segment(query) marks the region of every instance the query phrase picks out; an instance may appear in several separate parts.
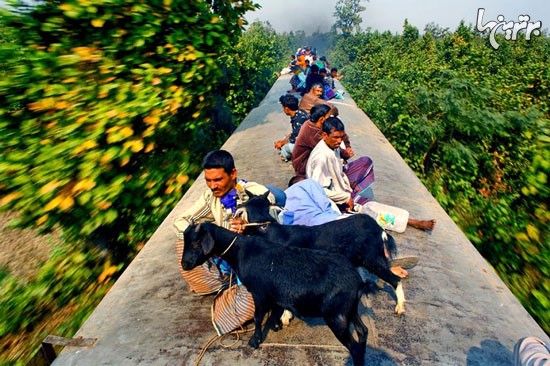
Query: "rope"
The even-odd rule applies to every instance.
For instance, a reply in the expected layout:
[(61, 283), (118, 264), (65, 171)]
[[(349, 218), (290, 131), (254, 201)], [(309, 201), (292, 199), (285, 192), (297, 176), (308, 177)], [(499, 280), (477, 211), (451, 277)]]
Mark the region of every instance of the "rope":
[(271, 223), (270, 221), (265, 221), (267, 222), (255, 223), (251, 223), (243, 224), (244, 227), (257, 226), (267, 225)]
[[(234, 331), (220, 336), (216, 335), (209, 339), (209, 340), (201, 350), (195, 363), (195, 366), (199, 366), (200, 362), (208, 349), (211, 345), (217, 341), (219, 341), (220, 346), (226, 349), (235, 348), (235, 346), (240, 340), (240, 335), (246, 333), (250, 332), (254, 330), (254, 328), (248, 328)], [(330, 349), (346, 351), (348, 350), (342, 345), (327, 345), (305, 344), (296, 344), (274, 343), (265, 343), (265, 342), (260, 345), (262, 347), (275, 347), (298, 348), (311, 348)], [(236, 337), (235, 341), (231, 345), (226, 345), (222, 344), (222, 340), (229, 335), (235, 335)]]
[[(235, 346), (240, 340), (240, 335), (254, 330), (253, 328), (245, 329), (241, 327), (241, 330), (236, 330), (226, 334), (220, 335), (222, 336), (215, 335), (209, 339), (205, 345), (201, 350), (194, 365), (199, 366), (201, 361), (204, 356), (206, 352), (210, 347), (213, 344), (217, 341), (219, 341), (220, 346), (227, 349), (231, 348), (235, 348)], [(223, 339), (230, 335), (235, 335), (236, 337), (235, 341), (229, 345), (224, 345), (222, 342)]]
[(228, 252), (231, 247), (233, 246), (236, 241), (236, 240), (238, 237), (239, 236), (235, 236), (235, 237), (230, 244), (224, 251), (224, 252), (219, 255), (221, 257)]

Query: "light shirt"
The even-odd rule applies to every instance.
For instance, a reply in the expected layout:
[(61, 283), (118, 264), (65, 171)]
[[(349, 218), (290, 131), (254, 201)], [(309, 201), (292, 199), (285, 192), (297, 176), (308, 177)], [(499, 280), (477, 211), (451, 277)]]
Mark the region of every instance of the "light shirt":
[(333, 150), (322, 139), (312, 151), (309, 157), (306, 167), (306, 176), (316, 181), (323, 187), (325, 192), (329, 198), (338, 204), (345, 204), (351, 197), (352, 189), (348, 178), (343, 170), (343, 164), (340, 155), (340, 148)]

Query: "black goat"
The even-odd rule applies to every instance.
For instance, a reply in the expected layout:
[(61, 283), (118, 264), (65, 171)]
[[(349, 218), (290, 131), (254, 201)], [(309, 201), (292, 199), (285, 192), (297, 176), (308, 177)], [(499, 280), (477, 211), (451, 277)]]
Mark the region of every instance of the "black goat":
[(380, 227), (373, 218), (365, 214), (357, 214), (317, 226), (285, 225), (278, 224), (269, 213), (270, 203), (267, 198), (267, 194), (256, 196), (249, 193), (249, 200), (238, 211), (245, 214), (247, 221), (251, 223), (265, 223), (265, 225), (249, 225), (244, 234), (258, 235), (268, 240), (282, 245), (324, 250), (329, 252), (338, 253), (349, 259), (353, 265), (362, 267), (390, 284), (395, 290), (397, 301), (395, 309), (396, 314), (400, 315), (405, 312), (405, 297), (400, 277), (391, 272), (388, 254), (393, 255), (396, 251), (395, 240)]
[[(361, 320), (358, 311), (361, 296), (370, 290), (348, 259), (335, 253), (329, 253), (325, 251), (282, 246), (259, 237), (240, 235), (210, 223), (189, 226), (184, 233), (185, 248), (181, 262), (183, 269), (189, 270), (203, 263), (213, 255), (222, 257), (229, 263), (254, 299), (255, 309), (254, 317), (255, 331), (249, 342), (250, 346), (257, 348), (270, 329), (278, 330), (282, 327), (279, 320), (285, 308), (297, 315), (322, 317), (337, 338), (350, 351), (354, 365), (363, 365), (368, 330)], [(261, 327), (263, 319), (271, 311), (263, 332)]]

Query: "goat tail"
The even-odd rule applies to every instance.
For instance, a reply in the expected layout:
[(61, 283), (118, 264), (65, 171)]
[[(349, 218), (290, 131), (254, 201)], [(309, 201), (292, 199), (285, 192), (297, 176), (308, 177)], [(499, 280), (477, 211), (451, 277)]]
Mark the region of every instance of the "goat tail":
[(397, 248), (396, 243), (394, 238), (384, 230), (383, 229), (382, 235), (382, 239), (385, 251), (389, 254), (390, 259), (394, 258), (397, 252)]

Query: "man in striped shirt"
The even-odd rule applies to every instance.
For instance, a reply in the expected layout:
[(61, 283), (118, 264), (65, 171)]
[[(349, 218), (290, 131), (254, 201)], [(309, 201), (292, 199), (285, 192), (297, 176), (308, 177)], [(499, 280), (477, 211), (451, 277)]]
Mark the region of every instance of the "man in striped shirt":
[[(228, 151), (218, 150), (207, 154), (203, 161), (204, 176), (208, 188), (194, 204), (177, 218), (174, 223), (178, 239), (177, 246), (178, 261), (180, 260), (184, 251), (183, 233), (190, 224), (204, 221), (215, 222), (217, 225), (238, 233), (243, 233), (246, 223), (242, 218), (234, 217), (237, 207), (248, 200), (248, 193), (255, 195), (262, 195), (269, 189), (264, 186), (256, 183), (238, 179), (233, 157)], [(180, 270), (191, 291), (201, 295), (219, 293), (214, 300), (212, 315), (214, 327), (219, 335), (230, 332), (252, 318), (253, 314), (253, 301), (251, 296), (236, 278), (237, 287), (228, 287), (232, 271), (228, 264), (220, 258), (214, 257), (202, 265), (189, 271)], [(268, 197), (271, 203), (275, 203), (275, 197), (271, 192)], [(242, 310), (241, 314), (234, 313)]]

